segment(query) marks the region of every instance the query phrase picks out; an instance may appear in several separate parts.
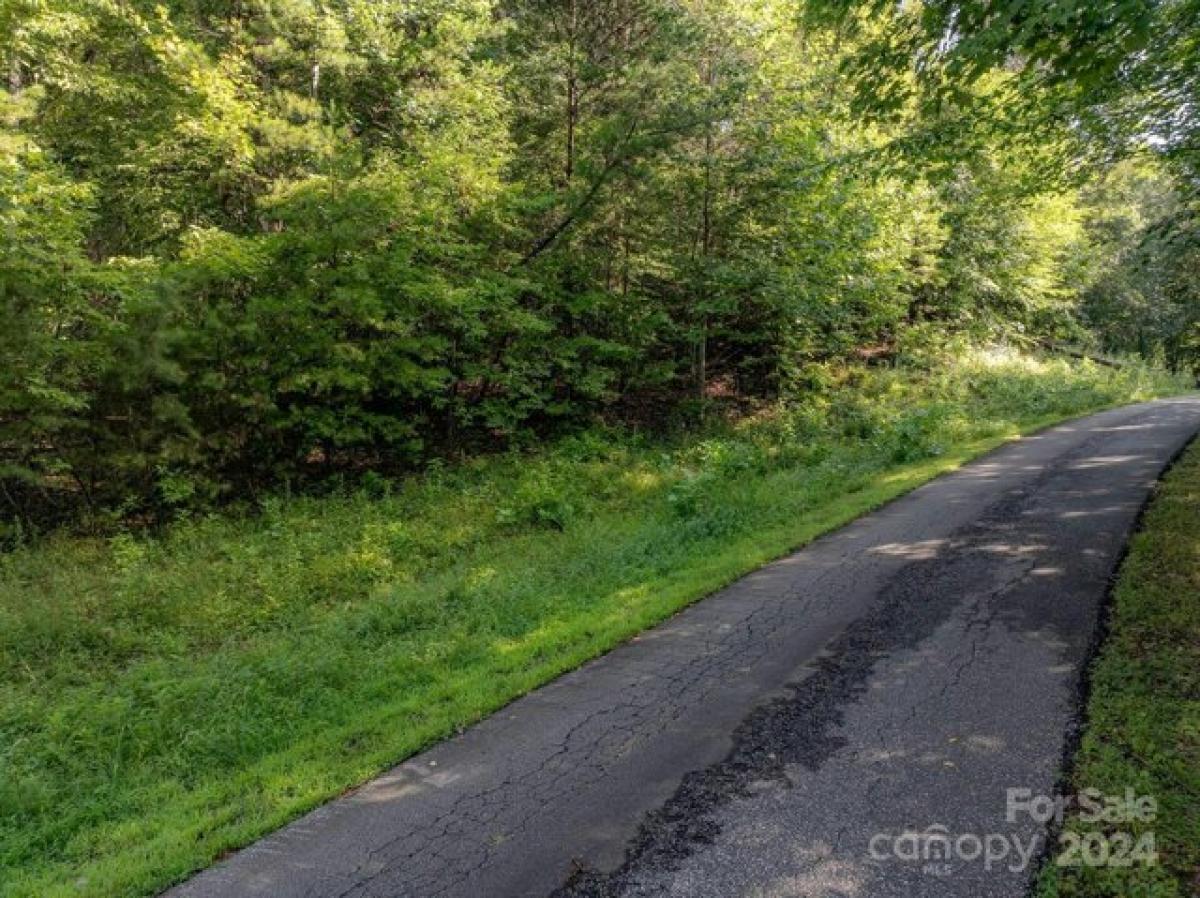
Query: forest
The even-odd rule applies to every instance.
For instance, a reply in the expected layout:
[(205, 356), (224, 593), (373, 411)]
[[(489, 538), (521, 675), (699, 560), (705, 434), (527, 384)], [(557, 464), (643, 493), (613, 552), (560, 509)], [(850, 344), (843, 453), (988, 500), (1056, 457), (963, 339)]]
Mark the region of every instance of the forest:
[[(1200, 366), (1200, 0), (34, 0), (0, 0), (0, 638), (0, 897), (157, 895), (159, 891), (644, 630), (731, 581), (1010, 439), (1087, 412), (1194, 389)], [(1165, 869), (1182, 896), (1188, 854), (1175, 850)], [(1086, 883), (1045, 894), (1093, 897)], [(1148, 694), (1165, 697), (1161, 664)]]
[(4, 70), (0, 266), (0, 483), (7, 540), (63, 523), (101, 528), (377, 472), (393, 473), (484, 451), (530, 445), (596, 421), (697, 421), (722, 400), (787, 397), (816, 389), (830, 364), (880, 362), (951, 337), (1137, 356), (1186, 372), (1200, 361), (1197, 296), (1197, 4), (1191, 0), (1024, 3), (800, 3), (795, 0), (179, 0), (5, 0), (0, 16)]

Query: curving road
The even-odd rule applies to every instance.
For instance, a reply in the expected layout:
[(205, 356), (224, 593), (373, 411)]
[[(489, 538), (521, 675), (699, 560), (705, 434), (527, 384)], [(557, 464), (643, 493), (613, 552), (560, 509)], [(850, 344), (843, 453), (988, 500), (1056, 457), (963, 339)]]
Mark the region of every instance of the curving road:
[[(276, 898), (579, 896), (965, 896), (1019, 896), (1025, 892), (1045, 839), (1044, 826), (1026, 812), (1008, 820), (1007, 789), (1052, 794), (1078, 709), (1079, 684), (1110, 576), (1155, 479), (1200, 426), (1200, 397), (1191, 396), (1113, 409), (1007, 445), (731, 585), (612, 652), (522, 698), (458, 737), (435, 747), (171, 890), (172, 898), (269, 896)], [(953, 847), (946, 857), (913, 857), (905, 833), (944, 833)], [(974, 858), (972, 836), (988, 848)]]

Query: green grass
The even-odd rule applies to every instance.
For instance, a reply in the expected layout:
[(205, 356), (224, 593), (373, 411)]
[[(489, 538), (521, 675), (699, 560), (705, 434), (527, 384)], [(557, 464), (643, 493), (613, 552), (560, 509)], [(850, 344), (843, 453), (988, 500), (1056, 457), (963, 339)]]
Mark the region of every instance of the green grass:
[(1072, 775), (1071, 793), (1094, 788), (1105, 795), (1122, 796), (1127, 788), (1157, 801), (1157, 815), (1150, 821), (1100, 826), (1084, 822), (1078, 815), (1068, 817), (1064, 829), (1074, 833), (1126, 831), (1137, 840), (1152, 831), (1159, 859), (1154, 865), (1062, 867), (1048, 863), (1040, 880), (1041, 898), (1167, 898), (1200, 893), (1200, 443), (1194, 444), (1166, 477), (1132, 544), (1114, 592), (1110, 632), (1093, 667), (1086, 728)]
[(1105, 406), (1178, 389), (1180, 384), (1132, 367), (1121, 371), (979, 353), (929, 370), (830, 371), (818, 396), (699, 437), (663, 445), (620, 431), (586, 433), (540, 453), (486, 459), (338, 498), (272, 500), (251, 516), (183, 521), (154, 538), (125, 535), (104, 541), (56, 538), (0, 558), (0, 895), (139, 895), (161, 888), (628, 637), (732, 579), (1022, 431)]

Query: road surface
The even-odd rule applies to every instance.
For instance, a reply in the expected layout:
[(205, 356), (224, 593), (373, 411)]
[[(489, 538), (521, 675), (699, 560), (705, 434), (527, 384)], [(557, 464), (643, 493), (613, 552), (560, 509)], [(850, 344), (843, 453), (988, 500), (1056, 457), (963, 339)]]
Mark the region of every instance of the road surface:
[(1155, 479), (1200, 426), (1200, 397), (1192, 396), (1113, 409), (1007, 445), (713, 594), (638, 638), (506, 707), (487, 719), (171, 890), (170, 898), (301, 898), (571, 896), (872, 896), (1018, 896), (1025, 893), (1044, 844), (1045, 826), (1008, 799), (1053, 793), (1077, 718), (1081, 678), (1110, 578)]

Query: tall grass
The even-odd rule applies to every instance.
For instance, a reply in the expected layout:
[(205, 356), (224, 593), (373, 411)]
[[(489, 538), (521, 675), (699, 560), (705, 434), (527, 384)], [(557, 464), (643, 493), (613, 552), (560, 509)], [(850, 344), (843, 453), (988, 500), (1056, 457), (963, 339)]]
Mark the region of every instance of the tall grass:
[(254, 515), (186, 520), (153, 537), (125, 535), (103, 541), (56, 538), (0, 558), (0, 895), (135, 895), (154, 891), (631, 635), (731, 579), (1018, 432), (1049, 421), (1179, 388), (1180, 384), (1141, 368), (1106, 369), (993, 351), (910, 369), (828, 369), (811, 396), (693, 438), (658, 443), (625, 430), (596, 430), (537, 453), (485, 459), (398, 482), (373, 481), (353, 496), (270, 500)]

